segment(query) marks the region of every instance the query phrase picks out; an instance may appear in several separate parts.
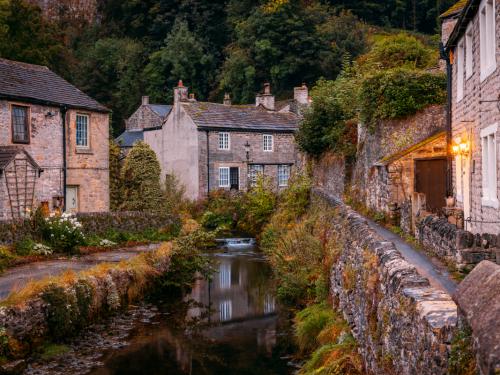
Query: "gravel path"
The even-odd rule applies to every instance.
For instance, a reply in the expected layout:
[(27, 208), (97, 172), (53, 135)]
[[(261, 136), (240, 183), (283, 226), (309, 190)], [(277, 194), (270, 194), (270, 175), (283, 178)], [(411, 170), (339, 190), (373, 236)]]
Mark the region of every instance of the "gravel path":
[(6, 270), (0, 277), (0, 300), (6, 298), (12, 291), (19, 290), (30, 281), (42, 279), (47, 276), (55, 276), (69, 270), (78, 271), (87, 269), (101, 263), (116, 263), (128, 259), (137, 255), (142, 252), (151, 251), (159, 247), (159, 243), (119, 249), (77, 257), (65, 259), (42, 261), (16, 267)]

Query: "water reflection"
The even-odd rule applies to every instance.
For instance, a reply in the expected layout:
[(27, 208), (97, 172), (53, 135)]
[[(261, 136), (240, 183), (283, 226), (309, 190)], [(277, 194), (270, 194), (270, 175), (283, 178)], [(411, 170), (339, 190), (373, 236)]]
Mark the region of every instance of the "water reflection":
[[(270, 270), (260, 254), (250, 250), (212, 254), (217, 271), (211, 280), (197, 280), (191, 293), (183, 300), (191, 306), (179, 314), (168, 315), (153, 329), (144, 329), (137, 333), (130, 346), (117, 352), (110, 353), (105, 359), (105, 366), (92, 372), (99, 375), (110, 374), (262, 374), (286, 374), (290, 373), (285, 360), (281, 359), (288, 341), (283, 329), (283, 322), (279, 317)], [(195, 326), (185, 323), (196, 322)]]

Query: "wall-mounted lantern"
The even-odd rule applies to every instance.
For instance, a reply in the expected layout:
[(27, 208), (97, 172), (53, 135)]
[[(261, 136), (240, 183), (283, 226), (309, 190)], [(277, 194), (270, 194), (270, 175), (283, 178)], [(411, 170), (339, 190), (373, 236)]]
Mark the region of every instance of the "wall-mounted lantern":
[(466, 140), (462, 139), (462, 137), (458, 137), (453, 140), (452, 149), (452, 153), (455, 155), (463, 155), (465, 156), (469, 154), (470, 150), (470, 144), (471, 143)]
[(245, 148), (247, 163), (250, 159), (250, 145), (248, 141), (249, 140), (247, 140), (244, 146)]

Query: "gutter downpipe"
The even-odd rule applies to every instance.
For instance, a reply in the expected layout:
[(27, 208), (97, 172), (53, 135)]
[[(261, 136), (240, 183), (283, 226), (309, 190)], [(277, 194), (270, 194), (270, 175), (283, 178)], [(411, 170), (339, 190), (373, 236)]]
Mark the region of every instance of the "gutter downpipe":
[(66, 212), (67, 204), (67, 196), (66, 192), (67, 186), (67, 150), (66, 137), (67, 139), (66, 132), (66, 122), (67, 108), (66, 106), (62, 106), (61, 108), (60, 106), (62, 120), (63, 132), (62, 131), (63, 137), (63, 192), (63, 212)]
[(440, 43), (440, 53), (441, 57), (446, 63), (447, 85), (447, 96), (446, 119), (446, 142), (447, 148), (446, 152), (447, 158), (447, 165), (446, 188), (446, 193), (448, 197), (453, 195), (452, 188), (452, 157), (451, 153), (452, 135), (452, 71), (452, 65), (448, 54), (444, 47), (443, 43)]
[(209, 167), (210, 161), (210, 157), (209, 138), (209, 130), (206, 130), (206, 138), (207, 156), (207, 198), (209, 197), (210, 191), (210, 171)]

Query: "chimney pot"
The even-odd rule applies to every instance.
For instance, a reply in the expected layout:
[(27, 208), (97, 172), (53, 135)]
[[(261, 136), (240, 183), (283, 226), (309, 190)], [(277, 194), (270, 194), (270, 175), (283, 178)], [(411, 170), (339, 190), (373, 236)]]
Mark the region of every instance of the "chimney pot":
[(149, 105), (149, 96), (142, 96), (142, 105)]
[(178, 86), (174, 88), (174, 104), (178, 102), (184, 101), (188, 100), (188, 87), (184, 87), (182, 80), (179, 80), (178, 85)]
[(271, 93), (271, 87), (270, 83), (264, 83), (264, 94), (266, 95), (270, 95)]
[(275, 99), (274, 95), (271, 94), (271, 87), (270, 83), (264, 83), (264, 93), (262, 94), (258, 94), (256, 97), (256, 106), (262, 105), (265, 108), (269, 110), (275, 110)]
[(184, 87), (183, 82), (184, 81), (180, 80), (178, 82), (178, 87)]

